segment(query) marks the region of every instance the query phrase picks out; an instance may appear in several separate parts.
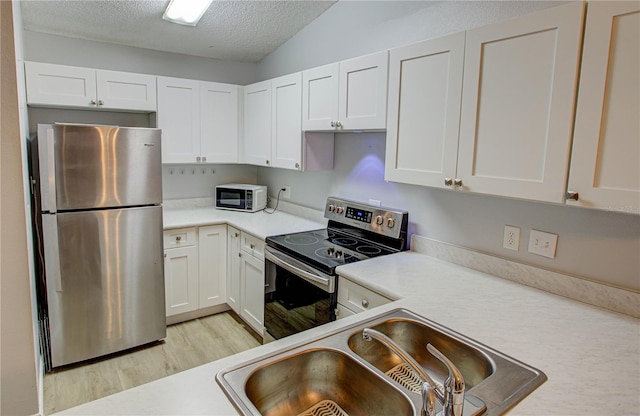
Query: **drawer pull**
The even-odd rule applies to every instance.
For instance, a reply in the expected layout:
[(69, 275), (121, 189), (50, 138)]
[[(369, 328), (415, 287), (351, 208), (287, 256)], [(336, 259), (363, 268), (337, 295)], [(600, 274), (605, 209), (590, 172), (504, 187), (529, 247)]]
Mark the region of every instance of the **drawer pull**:
[(182, 236), (176, 236), (176, 241), (179, 242), (180, 242), (182, 238), (180, 237)]
[(368, 308), (369, 306), (369, 301), (367, 299), (363, 299), (361, 303), (364, 308)]

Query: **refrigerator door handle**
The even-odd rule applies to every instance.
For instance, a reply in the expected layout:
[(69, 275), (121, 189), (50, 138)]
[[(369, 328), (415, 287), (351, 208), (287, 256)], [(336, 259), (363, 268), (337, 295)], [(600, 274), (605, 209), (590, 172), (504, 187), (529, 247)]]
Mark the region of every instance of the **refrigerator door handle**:
[(57, 220), (56, 215), (50, 214), (44, 214), (42, 217), (44, 248), (45, 266), (46, 280), (48, 284), (54, 283), (56, 292), (63, 292), (62, 279), (60, 266), (58, 233)]
[[(54, 132), (53, 128), (48, 128), (46, 136), (47, 162), (47, 175), (49, 203), (49, 210), (52, 214), (56, 212), (56, 188), (55, 173)], [(56, 239), (56, 245), (57, 243), (57, 237)]]

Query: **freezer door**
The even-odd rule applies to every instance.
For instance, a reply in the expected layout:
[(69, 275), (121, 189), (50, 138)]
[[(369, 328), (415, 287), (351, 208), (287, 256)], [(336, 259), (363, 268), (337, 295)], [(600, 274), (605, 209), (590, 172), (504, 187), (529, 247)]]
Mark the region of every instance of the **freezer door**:
[[(165, 338), (166, 332), (162, 234), (162, 208), (157, 206), (135, 208), (61, 213), (47, 217), (43, 222), (54, 225), (54, 231), (44, 225), (45, 247), (57, 247), (57, 261), (47, 261), (47, 287), (52, 366), (56, 367), (100, 356)], [(53, 254), (49, 253), (48, 260)]]
[(49, 161), (54, 165), (48, 167), (54, 177), (40, 180), (55, 188), (55, 211), (66, 210), (158, 204), (162, 202), (161, 143), (160, 130), (144, 128), (125, 128), (110, 126), (93, 126), (64, 124), (53, 126), (53, 143), (48, 143)]

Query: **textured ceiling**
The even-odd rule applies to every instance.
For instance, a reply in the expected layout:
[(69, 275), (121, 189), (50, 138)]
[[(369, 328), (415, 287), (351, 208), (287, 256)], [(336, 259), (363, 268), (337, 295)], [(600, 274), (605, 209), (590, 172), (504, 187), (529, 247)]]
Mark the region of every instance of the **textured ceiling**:
[(162, 15), (169, 0), (21, 0), (24, 29), (33, 31), (150, 49), (232, 61), (257, 62), (273, 51), (334, 4), (336, 0), (291, 1), (255, 1), (251, 0), (221, 1), (214, 0), (196, 27), (178, 25), (162, 20)]

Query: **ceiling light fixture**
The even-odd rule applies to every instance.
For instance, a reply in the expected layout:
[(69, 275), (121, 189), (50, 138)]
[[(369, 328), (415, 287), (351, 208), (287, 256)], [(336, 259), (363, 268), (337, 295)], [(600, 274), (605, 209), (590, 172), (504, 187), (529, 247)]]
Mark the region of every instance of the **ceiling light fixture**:
[(199, 21), (212, 2), (212, 0), (171, 0), (162, 17), (165, 20), (175, 23), (190, 26), (196, 26)]

